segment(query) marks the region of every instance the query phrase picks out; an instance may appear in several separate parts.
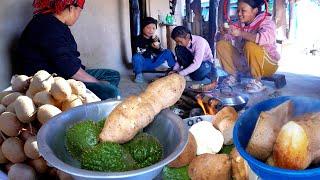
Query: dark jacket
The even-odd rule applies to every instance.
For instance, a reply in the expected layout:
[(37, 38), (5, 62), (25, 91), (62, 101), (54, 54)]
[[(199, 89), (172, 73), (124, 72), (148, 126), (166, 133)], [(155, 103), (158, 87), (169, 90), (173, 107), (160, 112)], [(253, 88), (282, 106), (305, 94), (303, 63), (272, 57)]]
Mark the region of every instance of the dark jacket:
[(60, 76), (66, 78), (70, 78), (78, 71), (80, 67), (83, 67), (79, 58), (80, 54), (77, 50), (77, 45), (73, 36), (68, 26), (63, 23), (56, 18), (52, 15), (48, 14), (49, 15), (38, 15), (34, 16), (27, 26), (23, 32), (19, 41), (18, 50), (19, 61), (20, 61), (19, 65), (22, 65), (23, 73), (27, 75), (32, 75), (39, 70), (45, 70), (51, 73), (56, 73)]
[[(137, 53), (142, 54), (143, 57), (147, 58), (151, 58), (156, 56), (160, 54), (161, 52), (161, 47), (160, 49), (156, 49), (152, 47), (152, 43), (155, 41), (151, 38), (149, 39), (145, 38), (142, 34), (137, 37), (136, 37), (134, 45), (134, 54)], [(158, 42), (160, 42), (159, 40)]]

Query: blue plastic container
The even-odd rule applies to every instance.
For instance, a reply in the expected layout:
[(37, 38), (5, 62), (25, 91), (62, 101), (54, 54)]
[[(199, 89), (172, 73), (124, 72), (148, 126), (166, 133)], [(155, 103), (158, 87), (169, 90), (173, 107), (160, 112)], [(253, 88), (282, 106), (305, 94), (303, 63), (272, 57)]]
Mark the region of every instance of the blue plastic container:
[(233, 133), (234, 143), (241, 156), (246, 160), (253, 171), (262, 179), (271, 179), (275, 180), (284, 179), (309, 179), (320, 180), (320, 168), (315, 168), (303, 170), (291, 170), (274, 167), (268, 165), (254, 158), (254, 157), (247, 153), (245, 149), (251, 136), (260, 113), (260, 112), (270, 110), (270, 109), (279, 105), (287, 100), (292, 100), (294, 112), (293, 111), (294, 116), (300, 115), (309, 112), (320, 112), (320, 99), (311, 98), (303, 97), (280, 97), (264, 101), (250, 108), (243, 113), (239, 118), (235, 125)]

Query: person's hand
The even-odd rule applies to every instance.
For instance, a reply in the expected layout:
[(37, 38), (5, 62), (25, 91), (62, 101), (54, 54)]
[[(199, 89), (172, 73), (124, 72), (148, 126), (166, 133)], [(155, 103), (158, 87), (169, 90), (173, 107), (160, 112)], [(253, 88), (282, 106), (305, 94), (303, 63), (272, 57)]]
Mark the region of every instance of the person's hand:
[(157, 35), (153, 35), (152, 38), (153, 42), (159, 42), (159, 37)]
[(169, 75), (174, 73), (178, 73), (177, 72), (176, 70), (171, 70), (173, 71), (169, 71), (168, 74)]
[(153, 42), (152, 45), (152, 47), (156, 49), (160, 49), (160, 42), (156, 41), (158, 42)]
[(229, 29), (226, 28), (222, 26), (219, 27), (219, 33), (220, 31), (221, 35), (223, 35), (227, 34)]
[(230, 28), (230, 34), (236, 37), (241, 36), (242, 31), (238, 28), (234, 26), (231, 25)]
[(110, 84), (110, 82), (103, 80), (101, 80), (98, 82), (106, 84)]

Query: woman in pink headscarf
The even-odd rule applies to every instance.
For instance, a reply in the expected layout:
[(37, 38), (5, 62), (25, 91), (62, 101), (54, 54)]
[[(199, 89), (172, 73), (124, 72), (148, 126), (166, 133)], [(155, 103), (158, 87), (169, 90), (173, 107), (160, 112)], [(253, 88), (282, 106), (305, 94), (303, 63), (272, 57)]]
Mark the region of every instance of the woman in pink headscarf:
[(33, 18), (22, 33), (19, 44), (18, 49), (21, 63), (18, 64), (22, 66), (22, 73), (28, 75), (32, 75), (39, 70), (45, 70), (51, 73), (55, 73), (67, 79), (72, 78), (84, 82), (88, 89), (92, 90), (96, 95), (103, 99), (113, 98), (119, 96), (119, 91), (117, 87), (120, 80), (120, 76), (119, 72), (109, 69), (92, 69), (86, 70), (79, 58), (80, 54), (77, 49), (77, 44), (69, 28), (76, 23), (85, 4), (85, 0), (34, 0), (33, 5), (35, 9)]

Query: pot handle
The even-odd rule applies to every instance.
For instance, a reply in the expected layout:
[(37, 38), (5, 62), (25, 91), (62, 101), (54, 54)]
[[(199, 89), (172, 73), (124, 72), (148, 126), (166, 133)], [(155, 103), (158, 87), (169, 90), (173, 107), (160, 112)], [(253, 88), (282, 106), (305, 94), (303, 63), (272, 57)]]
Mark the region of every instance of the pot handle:
[[(228, 85), (229, 86), (221, 86), (223, 87), (219, 89), (221, 94), (228, 96), (230, 96), (231, 92), (232, 94), (233, 92), (234, 91), (232, 87)], [(226, 91), (227, 90), (229, 91)]]

